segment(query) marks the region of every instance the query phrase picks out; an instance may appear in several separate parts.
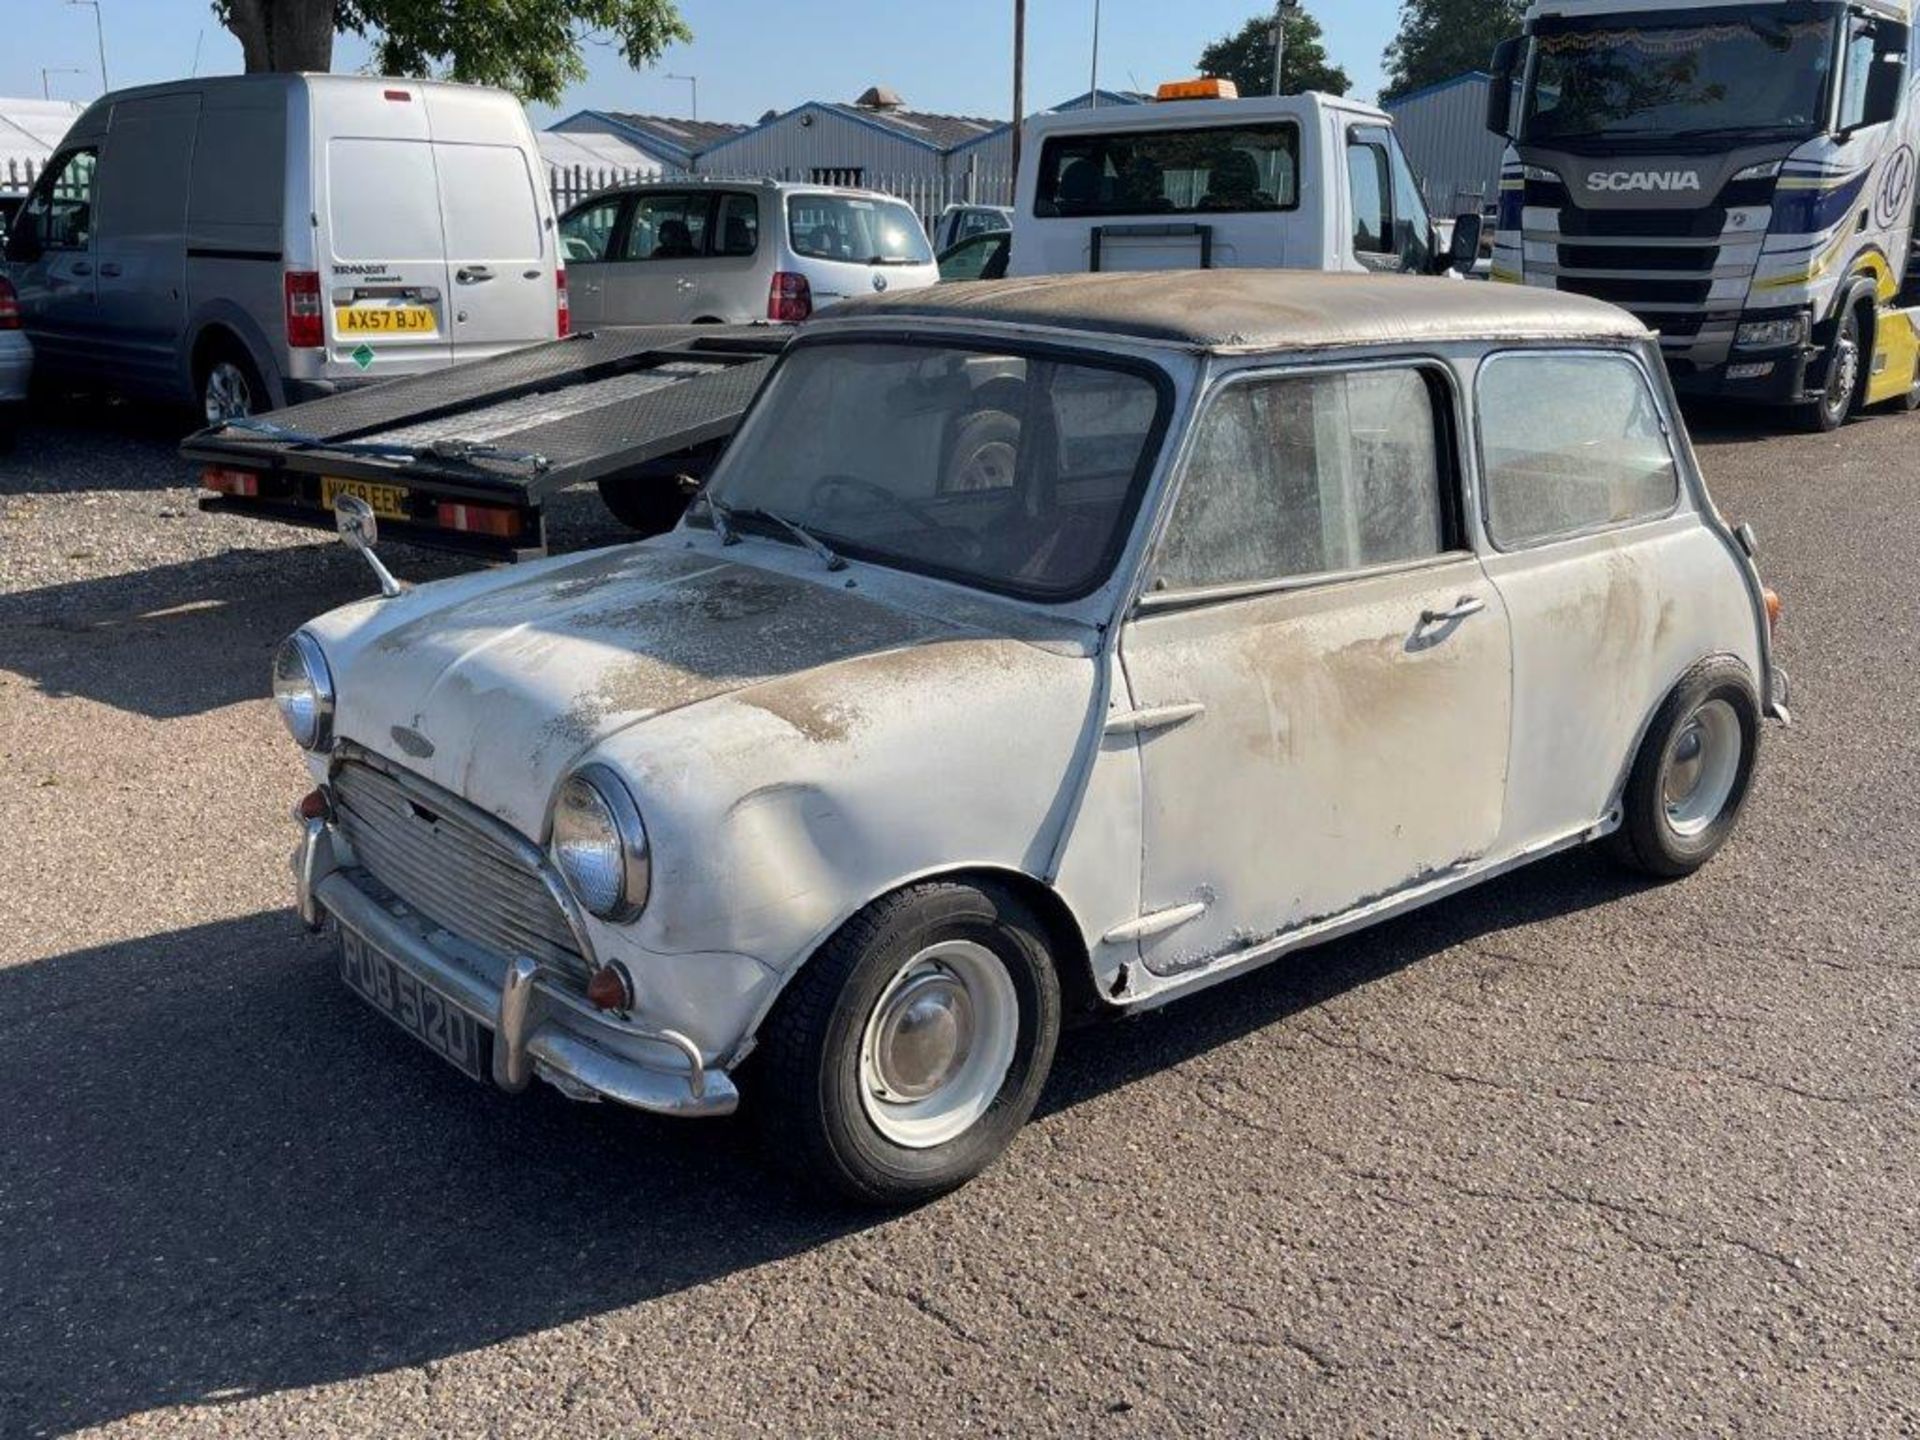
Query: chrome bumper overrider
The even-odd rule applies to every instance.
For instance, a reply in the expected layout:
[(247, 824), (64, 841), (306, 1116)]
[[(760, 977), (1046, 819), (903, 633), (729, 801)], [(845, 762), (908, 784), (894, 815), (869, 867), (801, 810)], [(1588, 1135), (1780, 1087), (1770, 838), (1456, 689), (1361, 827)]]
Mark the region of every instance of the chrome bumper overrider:
[[(503, 962), (467, 946), (456, 956), (436, 925), (363, 889), (343, 862), (344, 844), (327, 820), (305, 820), (302, 841), (293, 858), (299, 913), (309, 928), (319, 929), (329, 913), (373, 944), (386, 958), (446, 996), (494, 1035), (493, 1080), (502, 1090), (521, 1092), (537, 1074), (574, 1098), (605, 1099), (655, 1113), (686, 1117), (725, 1115), (738, 1108), (738, 1091), (725, 1072), (707, 1069), (696, 1044), (676, 1032), (645, 1027), (601, 1011), (568, 988), (548, 978), (538, 963), (526, 956)], [(621, 1052), (622, 1047), (658, 1049), (666, 1063), (656, 1064)]]

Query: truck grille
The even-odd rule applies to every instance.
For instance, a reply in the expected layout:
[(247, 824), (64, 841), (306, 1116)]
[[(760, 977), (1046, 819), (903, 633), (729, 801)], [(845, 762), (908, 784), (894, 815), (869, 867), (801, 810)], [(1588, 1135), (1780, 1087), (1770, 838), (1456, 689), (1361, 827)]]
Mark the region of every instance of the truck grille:
[(457, 936), (511, 958), (525, 956), (580, 976), (588, 970), (566, 917), (541, 875), (506, 842), (469, 820), (424, 782), (391, 774), (356, 760), (338, 767), (331, 782), (336, 818), (358, 862), (376, 881), (422, 915)]

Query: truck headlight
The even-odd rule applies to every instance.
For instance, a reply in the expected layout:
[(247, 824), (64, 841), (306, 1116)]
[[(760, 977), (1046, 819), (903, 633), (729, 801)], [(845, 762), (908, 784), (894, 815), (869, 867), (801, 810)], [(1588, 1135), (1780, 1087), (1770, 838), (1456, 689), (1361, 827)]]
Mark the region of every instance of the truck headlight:
[(1777, 160), (1751, 165), (1735, 173), (1732, 178), (1735, 182), (1773, 178), (1780, 174), (1784, 165), (1784, 161)]
[(1735, 349), (1765, 349), (1786, 347), (1805, 343), (1810, 335), (1809, 316), (1803, 312), (1794, 316), (1743, 323), (1736, 330)]
[(631, 793), (611, 768), (597, 763), (582, 767), (563, 783), (555, 807), (549, 853), (571, 892), (593, 916), (616, 923), (627, 923), (639, 916), (650, 893), (651, 859), (648, 837)]
[(335, 694), (331, 674), (319, 643), (304, 631), (293, 634), (277, 648), (272, 665), (272, 694), (282, 718), (296, 742), (306, 751), (323, 752), (331, 747)]

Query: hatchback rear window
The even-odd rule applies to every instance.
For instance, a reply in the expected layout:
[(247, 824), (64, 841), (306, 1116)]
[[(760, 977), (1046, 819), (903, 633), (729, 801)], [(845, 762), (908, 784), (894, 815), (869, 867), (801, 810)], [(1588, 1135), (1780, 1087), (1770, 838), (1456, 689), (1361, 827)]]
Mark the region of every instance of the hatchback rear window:
[(821, 194), (792, 196), (788, 203), (790, 247), (799, 256), (861, 264), (919, 265), (933, 263), (931, 248), (918, 218), (904, 203), (876, 198)]

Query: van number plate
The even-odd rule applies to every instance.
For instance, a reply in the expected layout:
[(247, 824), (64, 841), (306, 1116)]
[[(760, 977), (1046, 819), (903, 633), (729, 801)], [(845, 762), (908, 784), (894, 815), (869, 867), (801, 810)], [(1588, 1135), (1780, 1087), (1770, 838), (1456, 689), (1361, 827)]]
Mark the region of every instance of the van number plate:
[(335, 327), (337, 335), (346, 336), (403, 334), (410, 335), (431, 334), (437, 330), (436, 312), (429, 306), (357, 306), (335, 308)]
[(349, 495), (360, 499), (370, 506), (378, 517), (404, 521), (411, 518), (408, 508), (409, 491), (405, 487), (372, 483), (336, 477), (323, 477), (321, 497), (324, 508), (333, 510), (340, 495)]

